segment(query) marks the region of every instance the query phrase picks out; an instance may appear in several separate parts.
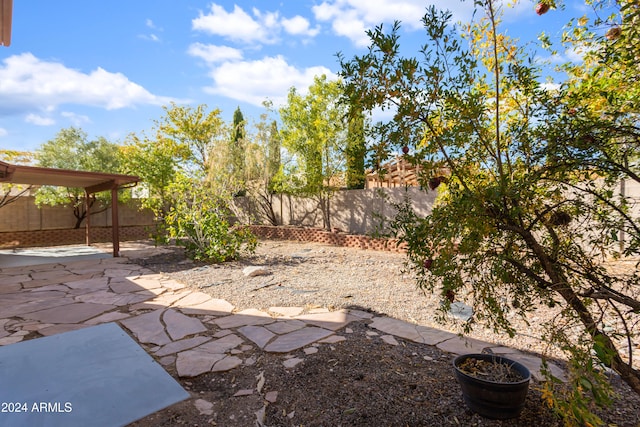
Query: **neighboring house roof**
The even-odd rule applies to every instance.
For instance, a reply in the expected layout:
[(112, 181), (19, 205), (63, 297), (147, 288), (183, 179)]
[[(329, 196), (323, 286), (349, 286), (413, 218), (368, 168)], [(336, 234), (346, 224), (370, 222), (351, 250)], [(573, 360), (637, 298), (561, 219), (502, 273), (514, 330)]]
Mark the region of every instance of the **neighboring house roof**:
[(380, 174), (376, 171), (368, 172), (366, 178), (366, 188), (387, 187), (412, 186), (419, 186), (416, 167), (404, 158), (399, 157), (393, 162), (382, 165), (385, 172)]
[(11, 41), (12, 12), (13, 0), (0, 0), (0, 45), (9, 46)]

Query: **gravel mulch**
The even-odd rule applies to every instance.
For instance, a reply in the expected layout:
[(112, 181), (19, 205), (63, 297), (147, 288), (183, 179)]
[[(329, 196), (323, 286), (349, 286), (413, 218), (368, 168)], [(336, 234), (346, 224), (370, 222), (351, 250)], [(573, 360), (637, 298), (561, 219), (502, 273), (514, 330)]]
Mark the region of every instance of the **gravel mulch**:
[[(538, 383), (532, 382), (524, 411), (519, 418), (501, 421), (483, 418), (467, 409), (453, 374), (451, 355), (433, 347), (398, 339), (399, 346), (389, 345), (371, 332), (364, 321), (351, 325), (347, 340), (341, 343), (320, 345), (316, 354), (307, 354), (301, 350), (295, 354), (281, 355), (255, 351), (256, 364), (241, 367), (225, 373), (206, 374), (193, 379), (179, 380), (195, 397), (133, 424), (140, 426), (203, 425), (236, 426), (509, 426), (561, 426), (561, 422), (542, 402)], [(337, 247), (314, 243), (263, 241), (255, 254), (235, 262), (213, 265), (189, 262), (179, 248), (140, 252), (131, 259), (214, 297), (227, 300), (239, 310), (251, 308), (266, 309), (270, 307), (295, 306), (310, 309), (324, 307), (331, 309), (355, 308), (424, 325), (460, 332), (460, 321), (442, 325), (435, 320), (435, 309), (441, 304), (438, 295), (426, 295), (415, 287), (415, 282), (404, 266), (405, 257), (400, 254)], [(521, 334), (512, 339), (478, 328), (469, 336), (527, 351), (540, 352), (547, 347), (539, 338), (543, 321), (555, 313), (543, 309), (530, 317), (530, 326), (513, 319)], [(607, 425), (640, 427), (640, 397), (621, 381), (612, 378), (618, 396), (613, 406), (601, 414)], [(242, 271), (248, 266), (264, 266), (270, 274), (247, 278)], [(282, 362), (291, 357), (303, 358), (304, 362), (286, 370)], [(212, 403), (205, 411), (195, 406), (196, 399)], [(234, 396), (238, 391), (250, 389), (254, 392), (242, 397)]]

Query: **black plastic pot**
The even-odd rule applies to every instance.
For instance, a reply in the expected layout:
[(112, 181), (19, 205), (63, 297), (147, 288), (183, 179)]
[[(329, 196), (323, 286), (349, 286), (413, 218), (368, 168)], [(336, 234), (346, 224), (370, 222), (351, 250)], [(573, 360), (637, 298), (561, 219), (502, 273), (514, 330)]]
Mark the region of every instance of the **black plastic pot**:
[[(485, 417), (495, 419), (505, 419), (517, 417), (524, 407), (531, 375), (529, 370), (523, 365), (513, 360), (499, 356), (488, 354), (467, 354), (456, 357), (453, 362), (456, 377), (462, 389), (464, 400), (468, 407), (475, 412)], [(516, 382), (497, 382), (481, 379), (467, 374), (457, 367), (469, 358), (507, 364), (522, 375), (523, 380)]]

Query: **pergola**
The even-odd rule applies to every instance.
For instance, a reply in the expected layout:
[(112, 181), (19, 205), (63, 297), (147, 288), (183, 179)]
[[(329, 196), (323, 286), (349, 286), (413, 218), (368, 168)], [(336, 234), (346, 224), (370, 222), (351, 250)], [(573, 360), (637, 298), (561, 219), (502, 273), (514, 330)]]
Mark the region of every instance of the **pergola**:
[(0, 45), (9, 46), (11, 41), (11, 35), (12, 13), (13, 0), (0, 0)]
[[(9, 183), (31, 185), (45, 185), (75, 188), (83, 188), (87, 199), (90, 194), (111, 190), (112, 212), (112, 233), (113, 257), (119, 257), (119, 231), (118, 208), (118, 189), (136, 184), (140, 180), (137, 176), (96, 172), (92, 172), (71, 170), (15, 165), (0, 161), (0, 183)], [(86, 244), (90, 245), (90, 213), (88, 210), (86, 225)]]

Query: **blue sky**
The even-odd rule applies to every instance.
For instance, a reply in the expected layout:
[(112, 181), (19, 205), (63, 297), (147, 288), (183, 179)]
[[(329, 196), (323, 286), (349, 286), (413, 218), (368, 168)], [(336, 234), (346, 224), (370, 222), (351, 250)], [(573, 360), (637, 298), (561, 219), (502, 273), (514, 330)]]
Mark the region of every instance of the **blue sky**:
[[(129, 133), (148, 131), (162, 114), (161, 106), (174, 102), (192, 105), (206, 104), (211, 108), (220, 108), (224, 119), (230, 121), (234, 110), (239, 106), (248, 120), (258, 120), (264, 99), (270, 99), (277, 106), (284, 100), (290, 87), (305, 91), (316, 74), (334, 75), (340, 70), (335, 53), (343, 52), (347, 58), (365, 52), (367, 41), (364, 30), (399, 19), (403, 24), (402, 46), (417, 46), (422, 36), (420, 19), (429, 4), (451, 9), (455, 20), (470, 20), (473, 1), (439, 0), (324, 0), (242, 1), (112, 0), (108, 2), (69, 0), (58, 2), (47, 0), (18, 1), (14, 3), (11, 46), (0, 48), (0, 149), (33, 151), (63, 128), (74, 126), (82, 128), (92, 138), (103, 136), (113, 142), (122, 142)], [(552, 11), (542, 16), (535, 15), (535, 2), (522, 0), (516, 8), (508, 11), (504, 21), (512, 36), (530, 40), (542, 29), (555, 36), (570, 16), (581, 16), (584, 2), (566, 0), (566, 11)]]

